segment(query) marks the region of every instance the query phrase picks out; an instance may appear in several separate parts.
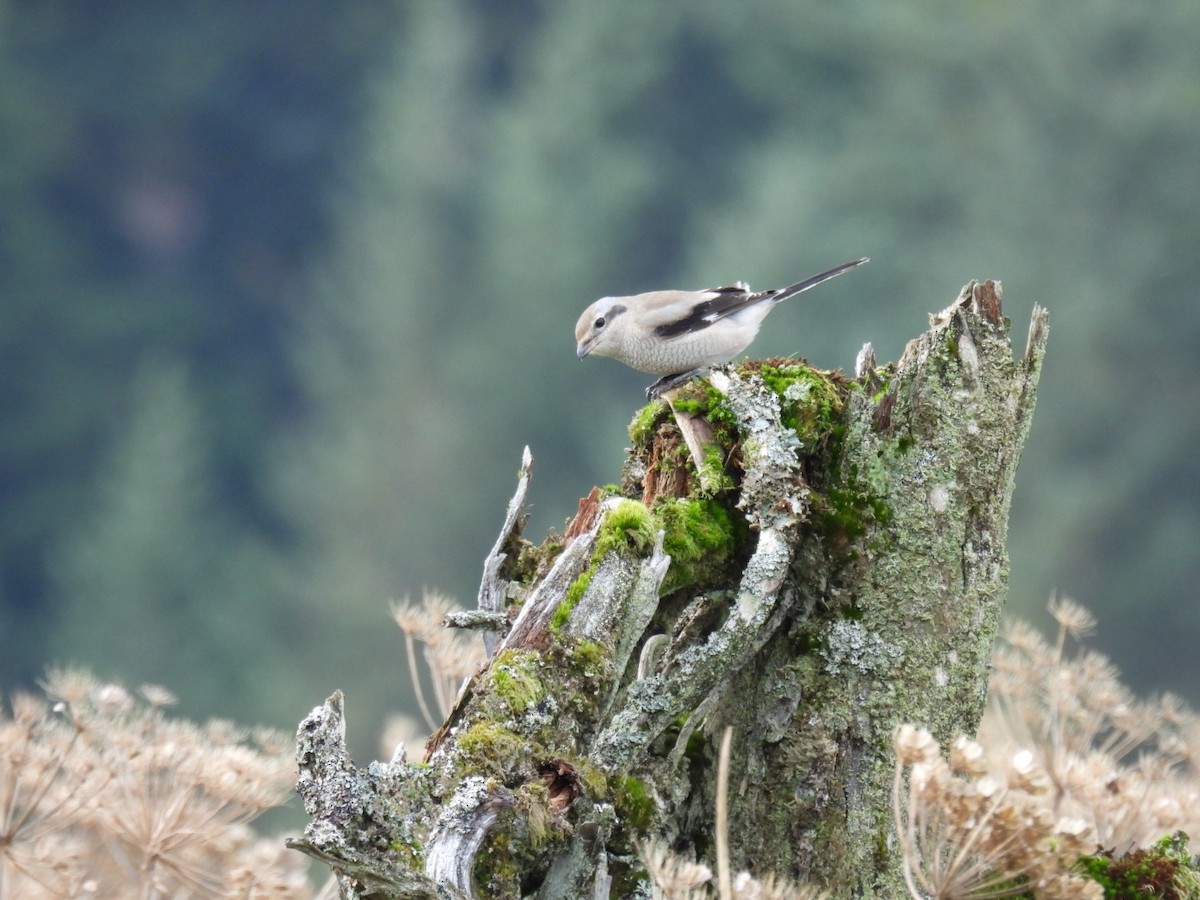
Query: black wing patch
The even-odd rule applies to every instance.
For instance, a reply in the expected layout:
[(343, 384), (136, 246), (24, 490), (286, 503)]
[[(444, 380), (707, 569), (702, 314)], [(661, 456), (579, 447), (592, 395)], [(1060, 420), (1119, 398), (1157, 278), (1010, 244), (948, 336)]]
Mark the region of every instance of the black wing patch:
[(764, 301), (781, 302), (820, 284), (845, 272), (867, 263), (869, 259), (864, 257), (835, 267), (784, 288), (755, 293), (751, 293), (744, 283), (710, 289), (706, 293), (716, 294), (715, 297), (697, 304), (687, 315), (673, 322), (658, 326), (654, 331), (656, 336), (668, 339), (703, 330), (716, 322), (758, 302)]
[(669, 339), (700, 331), (720, 320), (754, 303), (771, 298), (778, 292), (776, 290), (750, 294), (742, 284), (709, 289), (707, 293), (717, 294), (717, 296), (697, 304), (691, 309), (687, 315), (675, 321), (656, 327), (653, 332), (658, 337)]

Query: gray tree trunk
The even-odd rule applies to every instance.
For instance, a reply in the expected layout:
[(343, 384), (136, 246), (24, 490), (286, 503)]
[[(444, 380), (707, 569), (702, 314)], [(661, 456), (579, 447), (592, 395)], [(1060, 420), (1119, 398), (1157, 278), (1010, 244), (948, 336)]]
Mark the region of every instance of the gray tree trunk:
[(889, 807), (893, 729), (902, 721), (926, 725), (942, 743), (976, 729), (986, 694), (988, 660), (1007, 584), (1006, 528), (1017, 461), (1029, 426), (1047, 332), (1045, 311), (1035, 308), (1024, 356), (1014, 361), (996, 282), (970, 283), (894, 366), (878, 367), (866, 346), (852, 381), (787, 359), (722, 367), (638, 414), (620, 493), (593, 491), (565, 535), (534, 548), (519, 536), (528, 458), (501, 537), (486, 565), (478, 621), (512, 623), (431, 742), (424, 763), (394, 761), (358, 770), (346, 756), (340, 694), (312, 713), (299, 728), (299, 788), (312, 821), (298, 847), (331, 865), (346, 897), (594, 897), (650, 895), (637, 850), (651, 838), (713, 861), (716, 749), (724, 726), (733, 726), (729, 837), (734, 866), (757, 873), (772, 871), (828, 888), (835, 896), (898, 897), (904, 893)]

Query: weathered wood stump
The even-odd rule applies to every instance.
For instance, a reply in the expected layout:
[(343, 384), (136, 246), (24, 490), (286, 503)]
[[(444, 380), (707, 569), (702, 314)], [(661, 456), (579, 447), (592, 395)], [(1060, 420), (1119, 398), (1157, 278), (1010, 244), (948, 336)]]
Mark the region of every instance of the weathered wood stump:
[(298, 847), (331, 865), (346, 897), (595, 897), (648, 895), (637, 849), (650, 838), (712, 859), (716, 747), (725, 725), (734, 729), (729, 832), (734, 865), (756, 872), (773, 871), (826, 887), (839, 896), (897, 897), (903, 889), (889, 811), (893, 730), (899, 722), (924, 723), (942, 743), (977, 726), (986, 693), (988, 659), (1007, 586), (1006, 528), (1015, 472), (1032, 413), (1047, 331), (1045, 310), (1035, 308), (1025, 353), (1014, 360), (995, 282), (971, 283), (893, 365), (878, 367), (866, 346), (852, 380), (787, 358), (719, 367), (638, 413), (620, 491), (592, 491), (564, 536), (533, 546), (521, 538), (520, 508), (531, 465), (526, 453), (519, 490), (486, 568), (476, 625), (512, 621), (431, 742), (424, 762), (394, 761), (358, 770), (346, 756), (340, 694), (312, 713), (299, 728), (300, 791), (312, 821)]

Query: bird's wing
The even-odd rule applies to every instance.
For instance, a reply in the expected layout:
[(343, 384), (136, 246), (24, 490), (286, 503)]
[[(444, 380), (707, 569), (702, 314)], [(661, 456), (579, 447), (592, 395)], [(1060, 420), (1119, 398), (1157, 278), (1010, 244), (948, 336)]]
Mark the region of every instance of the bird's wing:
[(659, 322), (654, 329), (655, 336), (668, 340), (705, 329), (720, 320), (734, 314), (751, 305), (774, 296), (778, 291), (751, 293), (743, 282), (691, 294), (691, 302), (677, 305), (672, 316)]

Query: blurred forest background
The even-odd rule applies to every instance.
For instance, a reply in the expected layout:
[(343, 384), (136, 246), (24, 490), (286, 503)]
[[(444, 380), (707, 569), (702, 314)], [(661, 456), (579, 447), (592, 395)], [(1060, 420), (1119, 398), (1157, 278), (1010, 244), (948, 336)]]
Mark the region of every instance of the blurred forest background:
[(888, 361), (973, 277), (1002, 279), (1018, 350), (1035, 300), (1051, 308), (1052, 334), (1033, 433), (1018, 478), (1011, 531), (1012, 612), (1038, 619), (1052, 589), (1076, 596), (1099, 614), (1098, 640), (1140, 691), (1173, 690), (1200, 704), (1195, 647), (1200, 639), (1200, 401), (1200, 51), (1200, 4), (994, 0), (946, 4), (895, 2), (484, 0), (397, 3), (312, 0), (154, 4), (0, 0), (0, 684), (7, 691), (34, 683), (49, 664), (86, 663), (102, 677), (162, 683), (181, 696), (183, 713), (291, 727), (335, 688), (346, 689), (355, 752), (372, 756), (381, 718), (412, 705), (399, 631), (389, 620), (388, 600), (438, 587), (470, 605), (527, 443), (536, 458), (529, 537), (560, 527), (590, 486), (617, 481), (629, 422), (648, 378), (604, 360), (576, 361), (571, 328), (583, 307), (600, 295), (745, 280), (767, 289), (863, 254), (873, 263), (779, 311), (753, 349), (848, 369), (864, 340)]

